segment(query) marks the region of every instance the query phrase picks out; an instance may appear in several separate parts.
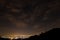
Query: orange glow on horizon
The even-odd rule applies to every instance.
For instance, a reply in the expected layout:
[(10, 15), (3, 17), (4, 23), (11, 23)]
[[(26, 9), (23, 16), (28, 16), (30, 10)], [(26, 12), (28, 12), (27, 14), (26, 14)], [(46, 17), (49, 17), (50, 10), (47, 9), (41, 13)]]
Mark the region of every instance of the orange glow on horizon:
[(27, 38), (33, 35), (17, 35), (13, 34), (15, 35), (5, 35), (1, 37), (4, 38), (8, 38), (12, 40), (12, 39), (16, 39), (21, 38), (22, 39)]

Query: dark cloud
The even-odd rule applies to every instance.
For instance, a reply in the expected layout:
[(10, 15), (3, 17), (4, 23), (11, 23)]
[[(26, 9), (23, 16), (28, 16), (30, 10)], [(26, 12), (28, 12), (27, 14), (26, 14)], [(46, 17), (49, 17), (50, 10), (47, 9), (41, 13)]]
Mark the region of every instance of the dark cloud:
[[(1, 2), (0, 2), (0, 28), (2, 29), (0, 30), (1, 33), (2, 31), (4, 32), (7, 33), (6, 31), (7, 28), (9, 34), (9, 32), (18, 32), (18, 33), (28, 32), (29, 34), (36, 34), (36, 33), (39, 33), (42, 32), (42, 31), (45, 32), (45, 31), (55, 27), (60, 27), (59, 23), (60, 24), (60, 21), (59, 20), (60, 20), (60, 7), (59, 7), (60, 6), (60, 3), (58, 2), (58, 0), (55, 1), (55, 0), (30, 0), (28, 1), (28, 0), (1, 0)], [(1, 30), (3, 30), (1, 31)]]

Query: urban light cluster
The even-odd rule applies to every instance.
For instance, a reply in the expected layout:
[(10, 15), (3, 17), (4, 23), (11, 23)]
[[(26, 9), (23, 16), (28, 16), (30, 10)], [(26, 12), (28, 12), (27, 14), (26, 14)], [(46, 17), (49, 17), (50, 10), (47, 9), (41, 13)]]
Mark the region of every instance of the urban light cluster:
[(15, 39), (21, 38), (22, 39), (30, 37), (32, 35), (5, 35), (7, 36), (2, 36), (2, 38), (4, 38)]

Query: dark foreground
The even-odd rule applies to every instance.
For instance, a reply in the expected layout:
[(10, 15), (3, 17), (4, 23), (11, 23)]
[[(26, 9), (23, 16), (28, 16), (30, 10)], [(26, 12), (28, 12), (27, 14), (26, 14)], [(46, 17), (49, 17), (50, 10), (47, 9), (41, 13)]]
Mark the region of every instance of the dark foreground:
[[(53, 28), (55, 29), (51, 29), (51, 30), (44, 33), (42, 33), (39, 35), (32, 36), (28, 38), (24, 39), (21, 39), (24, 40), (60, 40), (60, 28)], [(0, 37), (0, 40), (11, 40), (7, 38), (5, 39)], [(21, 40), (20, 38), (18, 39), (12, 39), (15, 40)]]

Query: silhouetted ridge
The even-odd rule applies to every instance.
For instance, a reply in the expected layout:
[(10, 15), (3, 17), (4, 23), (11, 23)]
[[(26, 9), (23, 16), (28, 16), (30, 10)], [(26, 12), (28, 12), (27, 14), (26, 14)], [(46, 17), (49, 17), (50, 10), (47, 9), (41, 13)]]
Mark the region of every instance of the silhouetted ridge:
[(39, 35), (32, 36), (29, 38), (23, 40), (60, 40), (60, 28), (55, 28), (51, 30), (46, 32)]
[(8, 38), (4, 38), (0, 37), (0, 40), (11, 40)]
[[(55, 29), (51, 29), (51, 30), (44, 33), (42, 33), (39, 35), (32, 36), (28, 38), (22, 40), (25, 40), (60, 40), (60, 28), (53, 28)], [(0, 36), (0, 40), (11, 40), (7, 38), (1, 38)], [(20, 38), (16, 39), (12, 39), (15, 40), (21, 40)]]

